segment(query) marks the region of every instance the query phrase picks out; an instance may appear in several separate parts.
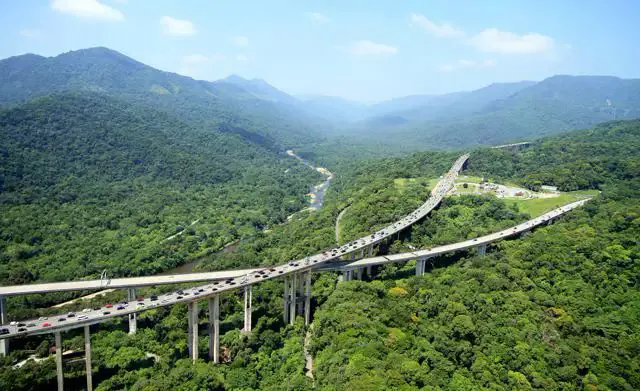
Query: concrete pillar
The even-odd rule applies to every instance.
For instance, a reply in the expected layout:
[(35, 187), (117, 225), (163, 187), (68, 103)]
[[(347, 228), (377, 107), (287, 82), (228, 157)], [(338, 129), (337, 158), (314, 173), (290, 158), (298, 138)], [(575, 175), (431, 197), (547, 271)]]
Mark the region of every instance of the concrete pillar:
[(416, 276), (421, 276), (424, 274), (425, 270), (426, 263), (426, 259), (420, 259), (416, 260)]
[(290, 298), (289, 323), (294, 325), (296, 312), (296, 308), (297, 296), (296, 298), (297, 290), (297, 277), (296, 273), (293, 273), (292, 276), (291, 280), (290, 293), (291, 297)]
[(87, 391), (93, 391), (92, 378), (92, 366), (91, 347), (90, 332), (89, 325), (84, 325), (85, 345), (85, 363), (86, 371)]
[(243, 331), (246, 333), (250, 333), (252, 324), (252, 285), (246, 285), (244, 292), (244, 326)]
[(219, 327), (219, 296), (217, 295), (208, 300), (209, 322), (208, 328), (209, 334), (209, 359), (215, 363), (219, 363), (219, 340), (220, 336)]
[[(137, 317), (136, 313), (128, 314), (129, 318), (129, 334), (135, 334), (137, 329)], [(130, 303), (136, 300), (136, 292), (135, 288), (129, 288), (128, 291), (128, 300)]]
[(486, 244), (482, 244), (478, 246), (477, 249), (479, 255), (484, 256), (486, 252), (487, 245)]
[(302, 273), (300, 273), (298, 277), (299, 278), (298, 287), (298, 291), (297, 295), (298, 299), (296, 305), (296, 314), (302, 316), (304, 312), (304, 307), (303, 309), (304, 304), (305, 286), (306, 281), (304, 278)]
[(289, 323), (289, 319), (290, 297), (289, 287), (290, 283), (290, 278), (289, 276), (285, 276), (284, 281), (284, 295), (283, 299), (284, 303), (283, 314), (283, 321), (285, 324)]
[(188, 308), (188, 339), (189, 337), (188, 345), (189, 355), (194, 362), (198, 359), (198, 307), (197, 302), (190, 302), (187, 304)]
[[(8, 317), (7, 315), (6, 300), (4, 296), (0, 296), (0, 324), (5, 324), (9, 323)], [(4, 356), (8, 355), (9, 351), (9, 339), (2, 339), (0, 342), (0, 356)]]
[(365, 250), (363, 247), (360, 252), (360, 259), (364, 258)]
[(547, 225), (551, 225), (553, 221), (553, 219), (548, 219), (547, 224)]
[(368, 256), (371, 257), (373, 256), (374, 245), (372, 243), (368, 248)]
[(309, 325), (310, 323), (311, 305), (311, 270), (308, 270), (306, 274), (305, 291), (305, 302), (304, 307), (305, 325)]
[(57, 382), (58, 391), (64, 391), (64, 381), (62, 363), (62, 347), (61, 336), (60, 331), (55, 332), (56, 360)]
[(355, 260), (355, 252), (352, 252), (350, 255), (350, 259), (353, 260)]
[(372, 269), (372, 265), (368, 265), (366, 268), (366, 273), (369, 279), (372, 279), (373, 277)]

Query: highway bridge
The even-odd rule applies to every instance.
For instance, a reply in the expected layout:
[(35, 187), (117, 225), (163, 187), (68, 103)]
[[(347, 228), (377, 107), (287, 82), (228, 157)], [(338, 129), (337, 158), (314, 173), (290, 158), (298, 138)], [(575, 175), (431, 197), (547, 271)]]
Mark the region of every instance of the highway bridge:
[(517, 150), (522, 149), (528, 147), (533, 143), (529, 142), (520, 142), (518, 143), (507, 144), (503, 145), (493, 146), (492, 149), (504, 149)]
[[(198, 357), (198, 301), (208, 300), (209, 358), (217, 363), (219, 359), (219, 302), (220, 294), (240, 289), (244, 289), (244, 332), (250, 332), (252, 323), (252, 285), (268, 279), (284, 278), (283, 320), (293, 324), (296, 314), (303, 313), (306, 325), (310, 322), (311, 270), (343, 270), (343, 280), (349, 280), (366, 268), (384, 263), (417, 260), (417, 274), (422, 274), (427, 259), (446, 252), (455, 251), (475, 246), (483, 255), (487, 243), (520, 233), (548, 221), (580, 205), (586, 201), (576, 202), (505, 231), (454, 244), (410, 253), (391, 255), (384, 257), (372, 257), (373, 247), (383, 241), (392, 240), (396, 234), (423, 218), (440, 203), (443, 197), (452, 186), (458, 173), (468, 158), (468, 154), (458, 158), (448, 173), (443, 176), (431, 193), (431, 197), (417, 209), (401, 219), (371, 234), (336, 248), (302, 259), (289, 261), (285, 264), (262, 268), (206, 273), (199, 277), (194, 274), (115, 279), (107, 287), (128, 288), (130, 301), (94, 309), (88, 308), (76, 314), (68, 314), (7, 324), (4, 301), (0, 300), (1, 309), (0, 343), (12, 337), (49, 333), (55, 333), (58, 389), (63, 390), (61, 333), (79, 327), (84, 327), (87, 370), (87, 387), (92, 390), (91, 369), (90, 326), (118, 316), (129, 316), (130, 333), (136, 332), (136, 313), (160, 306), (184, 303), (188, 306), (189, 339), (188, 344), (190, 357), (195, 361)], [(63, 290), (105, 289), (104, 280), (83, 281), (8, 287), (0, 288), (1, 297), (21, 294), (53, 292)], [(184, 283), (208, 280), (207, 284), (158, 296), (136, 299), (135, 287), (166, 284)], [(356, 260), (356, 256), (363, 258), (367, 253), (369, 258)]]

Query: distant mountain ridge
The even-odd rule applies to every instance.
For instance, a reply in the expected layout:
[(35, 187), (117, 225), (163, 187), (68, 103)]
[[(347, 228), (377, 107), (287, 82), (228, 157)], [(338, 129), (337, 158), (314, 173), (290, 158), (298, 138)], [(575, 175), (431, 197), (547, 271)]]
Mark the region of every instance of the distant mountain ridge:
[(233, 134), (271, 150), (278, 150), (317, 142), (338, 135), (365, 142), (397, 144), (414, 149), (500, 143), (579, 128), (585, 128), (612, 119), (631, 119), (640, 117), (640, 80), (603, 76), (579, 76), (557, 75), (538, 82), (530, 81), (495, 83), (476, 90), (438, 95), (412, 95), (370, 105), (363, 104), (336, 97), (318, 96), (302, 98), (285, 93), (261, 79), (246, 79), (236, 75), (214, 81), (203, 81), (155, 69), (115, 51), (105, 48), (92, 48), (65, 53), (52, 58), (29, 54), (0, 60), (0, 105), (11, 105), (51, 93), (77, 90), (104, 93), (175, 114), (181, 119), (202, 128)]
[[(456, 96), (445, 105), (427, 105), (408, 110), (390, 113), (379, 121), (371, 120), (349, 126), (349, 132), (352, 138), (366, 137), (370, 139), (418, 149), (429, 147), (441, 148), (470, 146), (480, 144), (494, 144), (523, 140), (537, 136), (590, 127), (614, 119), (624, 120), (640, 118), (640, 79), (624, 79), (608, 76), (577, 76), (557, 75), (538, 82), (528, 82), (493, 84), (484, 88)], [(388, 121), (389, 115), (397, 119), (392, 122)]]
[[(218, 83), (198, 80), (153, 68), (108, 48), (99, 47), (68, 52), (54, 57), (44, 57), (30, 54), (8, 58), (0, 61), (0, 105), (17, 104), (36, 97), (64, 91), (84, 91), (99, 92), (145, 104), (176, 114), (185, 120), (210, 126), (224, 132), (233, 132), (243, 137), (250, 135), (253, 140), (264, 140), (267, 148), (283, 149), (296, 145), (317, 140), (322, 137), (313, 124), (318, 120), (309, 116), (307, 112), (280, 100), (264, 99), (271, 92), (265, 82), (259, 83), (252, 82), (243, 86), (230, 83)], [(255, 88), (259, 88), (263, 96), (256, 96)]]

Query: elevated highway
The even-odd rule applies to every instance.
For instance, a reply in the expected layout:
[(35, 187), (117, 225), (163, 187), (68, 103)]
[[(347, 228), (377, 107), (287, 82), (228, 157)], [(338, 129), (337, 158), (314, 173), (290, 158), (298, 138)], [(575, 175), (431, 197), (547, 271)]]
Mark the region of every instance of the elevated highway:
[(141, 277), (137, 277), (73, 281), (23, 285), (9, 286), (0, 286), (0, 296), (9, 296), (67, 291), (94, 290), (121, 288), (132, 288), (170, 284), (177, 284), (198, 282), (223, 280), (248, 274), (261, 269), (257, 268), (245, 269), (209, 272), (183, 274)]
[(584, 199), (560, 207), (533, 219), (527, 221), (507, 229), (476, 238), (451, 244), (443, 245), (423, 250), (361, 259), (353, 262), (344, 263), (340, 268), (344, 273), (347, 280), (352, 279), (354, 275), (353, 272), (366, 267), (413, 260), (417, 260), (416, 271), (416, 275), (422, 275), (425, 270), (425, 262), (427, 259), (443, 255), (449, 253), (473, 248), (477, 248), (479, 254), (484, 255), (487, 244), (506, 238), (513, 237), (528, 231), (537, 226), (550, 223), (556, 218), (578, 207), (583, 205), (590, 199)]
[[(293, 273), (336, 270), (348, 273), (362, 268), (385, 264), (415, 260), (419, 262), (448, 253), (476, 247), (482, 256), (489, 243), (518, 235), (540, 225), (551, 223), (554, 219), (584, 204), (589, 199), (585, 199), (568, 204), (537, 217), (507, 229), (476, 238), (423, 250), (383, 256), (370, 257), (353, 261), (319, 262), (310, 257), (302, 260), (292, 261), (286, 264), (261, 268), (238, 270), (227, 272), (195, 273), (183, 275), (187, 277), (178, 281), (170, 278), (180, 276), (158, 276), (159, 280), (146, 280), (145, 285), (171, 284), (180, 282), (209, 281), (207, 284), (166, 294), (138, 300), (134, 297), (130, 302), (111, 305), (95, 309), (89, 309), (70, 317), (66, 314), (52, 316), (47, 319), (32, 320), (1, 326), (10, 332), (0, 335), (0, 340), (20, 335), (30, 335), (62, 331), (101, 322), (113, 317), (128, 315), (160, 306), (167, 306), (180, 303), (190, 303), (241, 288), (249, 289), (252, 285), (268, 279), (283, 277)], [(425, 269), (418, 264), (416, 268), (417, 274), (422, 274)], [(140, 280), (148, 277), (121, 279), (122, 280)], [(195, 274), (201, 274), (200, 279), (192, 278)], [(138, 282), (134, 282), (135, 286), (143, 286)], [(220, 280), (223, 275), (227, 276), (225, 280)], [(353, 276), (348, 276), (345, 280), (350, 280)], [(133, 286), (129, 284), (119, 286)]]
[[(188, 308), (189, 338), (188, 344), (189, 354), (194, 361), (198, 358), (199, 314), (198, 302), (206, 300), (208, 304), (209, 357), (213, 362), (219, 362), (219, 294), (244, 289), (244, 332), (250, 333), (252, 323), (252, 286), (268, 279), (283, 278), (285, 283), (283, 317), (285, 322), (293, 323), (297, 314), (304, 314), (305, 324), (310, 323), (311, 274), (312, 270), (343, 270), (347, 280), (351, 279), (353, 271), (385, 263), (418, 260), (422, 275), (425, 260), (440, 254), (476, 246), (483, 254), (488, 243), (523, 232), (552, 219), (586, 202), (576, 202), (504, 231), (450, 245), (441, 246), (430, 249), (381, 257), (372, 257), (373, 247), (383, 241), (392, 240), (395, 235), (423, 218), (437, 206), (454, 183), (456, 177), (468, 158), (466, 154), (458, 158), (450, 170), (440, 180), (425, 203), (399, 220), (371, 234), (341, 246), (301, 259), (289, 261), (285, 264), (259, 268), (207, 273), (114, 279), (107, 285), (101, 280), (82, 281), (7, 287), (0, 287), (0, 312), (1, 316), (0, 342), (13, 337), (50, 333), (55, 333), (59, 391), (63, 389), (61, 342), (61, 333), (79, 327), (84, 327), (87, 359), (87, 388), (92, 390), (89, 326), (120, 316), (129, 316), (130, 333), (136, 332), (136, 314), (155, 307), (186, 303)], [(129, 301), (96, 308), (88, 308), (76, 314), (67, 314), (7, 324), (3, 296), (72, 290), (102, 289), (107, 288), (129, 288)], [(136, 298), (135, 287), (155, 285), (185, 283), (207, 280), (206, 284), (183, 290), (146, 298)], [(364, 258), (367, 252), (370, 258)], [(363, 259), (356, 260), (356, 255)]]

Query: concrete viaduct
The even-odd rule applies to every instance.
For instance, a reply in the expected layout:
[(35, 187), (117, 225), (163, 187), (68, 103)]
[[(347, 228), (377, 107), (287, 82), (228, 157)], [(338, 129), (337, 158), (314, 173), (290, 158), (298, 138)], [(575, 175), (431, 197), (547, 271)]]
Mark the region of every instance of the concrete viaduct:
[[(369, 235), (346, 244), (303, 259), (289, 261), (285, 264), (249, 269), (161, 276), (80, 281), (0, 287), (0, 355), (8, 352), (8, 341), (11, 337), (51, 333), (55, 335), (58, 390), (63, 390), (62, 355), (61, 333), (76, 328), (84, 327), (86, 364), (87, 389), (92, 391), (90, 326), (118, 316), (129, 316), (129, 333), (135, 333), (137, 324), (136, 313), (160, 306), (186, 303), (188, 308), (188, 347), (190, 358), (198, 360), (199, 315), (198, 302), (207, 301), (208, 312), (209, 360), (219, 363), (219, 340), (220, 294), (240, 289), (244, 290), (244, 323), (243, 332), (250, 333), (252, 323), (252, 286), (266, 279), (284, 278), (283, 322), (294, 324), (296, 314), (304, 315), (305, 324), (310, 324), (311, 306), (311, 271), (342, 271), (341, 280), (346, 281), (363, 276), (365, 269), (370, 277), (373, 265), (416, 260), (416, 275), (423, 275), (427, 260), (442, 254), (476, 247), (480, 254), (484, 254), (489, 243), (527, 231), (538, 225), (549, 223), (555, 218), (583, 204), (586, 200), (571, 203), (534, 219), (502, 231), (461, 242), (408, 253), (372, 257), (374, 246), (384, 241), (390, 241), (400, 232), (424, 217), (439, 204), (468, 158), (466, 154), (458, 158), (448, 173), (442, 177), (425, 203), (403, 218)], [(8, 323), (4, 297), (8, 296), (61, 291), (96, 289), (123, 288), (128, 290), (129, 302), (96, 309), (86, 309), (72, 317), (66, 315), (54, 316), (44, 319)], [(206, 284), (162, 295), (136, 300), (135, 288), (139, 287), (177, 283), (206, 282)]]

